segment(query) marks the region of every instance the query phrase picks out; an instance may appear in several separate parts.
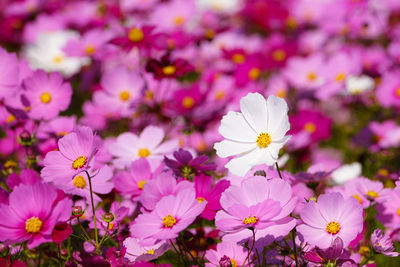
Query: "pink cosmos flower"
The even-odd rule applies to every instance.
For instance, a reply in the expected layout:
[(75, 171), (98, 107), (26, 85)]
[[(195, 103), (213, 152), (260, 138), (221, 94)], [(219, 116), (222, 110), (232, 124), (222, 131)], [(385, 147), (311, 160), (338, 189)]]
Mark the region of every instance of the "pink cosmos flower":
[(43, 163), (44, 167), (41, 171), (42, 178), (46, 181), (51, 181), (57, 183), (57, 180), (73, 179), (73, 177), (86, 170), (89, 170), (92, 163), (93, 156), (96, 153), (99, 146), (98, 139), (93, 134), (92, 130), (89, 127), (83, 126), (75, 128), (74, 132), (70, 133), (59, 139), (58, 143), (59, 151), (49, 151), (46, 155)]
[(231, 242), (222, 241), (224, 242), (218, 244), (216, 250), (208, 250), (205, 256), (209, 263), (206, 263), (205, 267), (224, 266), (236, 266), (241, 267), (248, 266), (248, 262), (245, 262), (248, 253), (244, 247)]
[(128, 71), (125, 67), (119, 67), (106, 71), (102, 77), (101, 81), (101, 85), (104, 90), (95, 92), (94, 97), (94, 102), (98, 105), (102, 106), (106, 106), (108, 111), (122, 115), (124, 117), (131, 115), (135, 111), (132, 109), (132, 105), (139, 95), (141, 90), (144, 85), (143, 80), (137, 72)]
[(0, 204), (0, 216), (5, 219), (0, 222), (0, 240), (7, 243), (12, 244), (28, 241), (28, 248), (31, 249), (38, 246), (43, 243), (52, 241), (52, 233), (57, 223), (64, 222), (70, 218), (72, 201), (59, 194), (54, 188), (47, 184), (37, 183), (34, 185), (21, 185), (17, 187), (10, 193), (8, 205)]
[(42, 122), (39, 126), (37, 130), (36, 137), (40, 139), (46, 139), (52, 137), (62, 137), (69, 133), (73, 131), (76, 126), (76, 117), (74, 116), (69, 117), (63, 116), (59, 116), (47, 122)]
[(126, 248), (126, 252), (125, 257), (131, 261), (139, 262), (142, 261), (150, 261), (159, 257), (165, 253), (169, 249), (170, 245), (165, 241), (158, 241), (150, 238), (148, 239), (141, 239), (129, 237), (124, 240), (123, 244)]
[(204, 209), (207, 203), (206, 201), (199, 202), (195, 197), (195, 191), (191, 188), (186, 190), (182, 190), (175, 195), (170, 195), (162, 198), (156, 205), (155, 209), (150, 213), (145, 213), (138, 216), (130, 228), (132, 235), (139, 238), (151, 238), (163, 240), (170, 239), (177, 237), (180, 232), (189, 226)]
[(385, 202), (381, 203), (376, 206), (377, 214), (377, 218), (380, 222), (384, 224), (384, 226), (393, 229), (398, 229), (400, 224), (400, 189), (398, 185), (397, 184), (396, 188), (391, 191), (388, 196)]
[(149, 125), (141, 132), (140, 136), (129, 132), (124, 133), (118, 136), (114, 144), (109, 145), (109, 153), (116, 157), (114, 163), (117, 168), (125, 168), (130, 166), (133, 161), (142, 157), (148, 160), (153, 170), (162, 162), (164, 156), (172, 153), (178, 146), (178, 140), (171, 140), (161, 143), (165, 135), (163, 129), (161, 128)]
[(83, 57), (92, 56), (99, 59), (104, 55), (106, 43), (111, 39), (111, 33), (107, 31), (96, 29), (87, 32), (79, 39), (81, 40), (76, 39), (72, 39), (67, 42), (63, 49), (67, 56), (76, 57)]
[(40, 177), (38, 173), (35, 171), (31, 169), (24, 169), (22, 170), (21, 170), (19, 176), (18, 174), (14, 172), (9, 175), (7, 179), (7, 185), (11, 190), (15, 189), (13, 188), (21, 184), (28, 185), (33, 185), (40, 181)]
[(386, 72), (382, 77), (382, 81), (380, 85), (378, 86), (376, 94), (378, 100), (380, 104), (384, 107), (399, 107), (400, 105), (400, 81), (399, 77), (400, 73), (397, 71), (394, 71), (390, 72)]
[(17, 57), (15, 53), (10, 54), (7, 51), (0, 47), (0, 59), (1, 57), (0, 66), (0, 99), (4, 99), (6, 97), (11, 96), (15, 93), (18, 88), (20, 82), (19, 77), (19, 62)]
[(188, 1), (184, 0), (174, 0), (167, 3), (158, 4), (157, 6), (151, 14), (150, 20), (154, 25), (158, 26), (158, 28), (166, 30), (171, 30), (183, 27), (187, 25), (189, 20), (192, 18), (196, 10), (195, 2), (191, 0)]
[(362, 230), (363, 226), (363, 213), (362, 206), (353, 198), (349, 198), (345, 201), (341, 193), (330, 193), (328, 194), (319, 195), (318, 202), (311, 201), (305, 204), (303, 209), (300, 213), (303, 224), (297, 226), (297, 230), (302, 236), (305, 242), (323, 249), (330, 247), (335, 238), (340, 237), (342, 240), (345, 248)]
[(164, 165), (160, 165), (153, 173), (148, 162), (145, 158), (140, 158), (131, 164), (130, 172), (122, 171), (118, 173), (114, 176), (114, 183), (116, 190), (122, 194), (122, 195), (131, 197), (133, 200), (137, 200), (141, 195), (143, 191), (144, 185), (149, 181), (158, 176), (163, 169)]
[(375, 144), (370, 147), (373, 151), (378, 151), (380, 147), (385, 149), (392, 147), (397, 147), (400, 143), (400, 127), (395, 121), (391, 120), (387, 120), (382, 122), (371, 121), (368, 126), (369, 130), (371, 130), (372, 134), (373, 134), (372, 138)]
[(143, 191), (139, 199), (139, 200), (146, 210), (152, 210), (156, 207), (156, 203), (165, 196), (171, 195), (175, 195), (179, 192), (186, 189), (193, 189), (194, 184), (186, 180), (178, 182), (170, 173), (162, 173), (155, 178), (145, 183), (143, 187)]
[(222, 208), (219, 202), (222, 193), (225, 189), (229, 187), (230, 183), (226, 180), (219, 180), (216, 184), (212, 185), (212, 177), (205, 175), (202, 175), (194, 177), (194, 181), (196, 193), (196, 198), (200, 201), (207, 201), (207, 204), (205, 208), (200, 217), (204, 218), (208, 220), (212, 220), (215, 218), (216, 212)]
[(57, 116), (59, 112), (67, 109), (71, 101), (72, 91), (71, 87), (68, 83), (64, 83), (62, 76), (57, 73), (51, 73), (49, 76), (46, 72), (39, 70), (34, 72), (32, 76), (28, 78), (24, 81), (25, 89), (26, 87), (25, 95), (30, 104), (29, 115), (32, 119), (43, 119), (48, 120)]
[(232, 185), (222, 193), (220, 201), (223, 210), (218, 212), (215, 218), (217, 227), (226, 233), (222, 240), (239, 242), (251, 238), (252, 232), (247, 228), (254, 227), (255, 231), (256, 240), (268, 236), (273, 237), (271, 241), (275, 238), (286, 236), (295, 225), (295, 219), (287, 216), (294, 210), (297, 200), (292, 191), (290, 185), (286, 181), (276, 178), (268, 180), (264, 177), (260, 176), (255, 176), (245, 180), (239, 185)]

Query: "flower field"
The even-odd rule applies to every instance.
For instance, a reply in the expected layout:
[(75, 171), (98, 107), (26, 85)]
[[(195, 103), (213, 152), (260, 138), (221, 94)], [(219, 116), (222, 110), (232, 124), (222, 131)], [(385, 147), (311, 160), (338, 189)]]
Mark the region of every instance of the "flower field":
[(176, 266), (220, 267), (281, 266), (303, 267), (310, 266), (400, 266), (400, 16), (400, 0), (190, 0), (2, 0), (0, 4), (0, 267), (49, 266), (171, 267)]

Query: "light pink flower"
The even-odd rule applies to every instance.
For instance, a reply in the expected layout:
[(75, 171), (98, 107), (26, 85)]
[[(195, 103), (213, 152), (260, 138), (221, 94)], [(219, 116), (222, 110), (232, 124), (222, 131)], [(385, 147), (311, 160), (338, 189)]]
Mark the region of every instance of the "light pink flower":
[(363, 225), (363, 213), (362, 206), (353, 198), (349, 198), (345, 201), (341, 193), (330, 193), (328, 194), (319, 195), (318, 202), (311, 201), (305, 204), (303, 209), (300, 213), (303, 224), (297, 226), (297, 230), (301, 235), (305, 242), (323, 249), (330, 247), (335, 238), (340, 237), (344, 243), (344, 247), (347, 247), (352, 240), (362, 231)]
[(170, 195), (162, 198), (156, 205), (155, 209), (150, 213), (145, 213), (138, 216), (130, 228), (132, 235), (139, 238), (151, 238), (163, 240), (175, 238), (177, 237), (179, 233), (189, 226), (204, 209), (207, 203), (206, 201), (199, 202), (195, 197), (195, 192), (192, 188), (178, 192), (176, 196)]
[(224, 242), (218, 244), (216, 250), (208, 250), (205, 256), (209, 263), (206, 263), (205, 267), (222, 266), (248, 266), (247, 262), (245, 262), (248, 253), (244, 247), (231, 242), (222, 241)]

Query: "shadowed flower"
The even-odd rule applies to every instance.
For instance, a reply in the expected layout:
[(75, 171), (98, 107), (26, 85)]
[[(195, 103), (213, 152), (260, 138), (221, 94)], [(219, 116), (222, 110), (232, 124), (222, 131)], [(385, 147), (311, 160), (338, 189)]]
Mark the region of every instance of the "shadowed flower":
[(381, 229), (377, 229), (372, 233), (371, 238), (371, 242), (375, 251), (390, 257), (396, 257), (400, 254), (394, 251), (395, 249), (393, 245), (393, 241), (391, 239), (388, 235), (384, 235), (382, 230)]

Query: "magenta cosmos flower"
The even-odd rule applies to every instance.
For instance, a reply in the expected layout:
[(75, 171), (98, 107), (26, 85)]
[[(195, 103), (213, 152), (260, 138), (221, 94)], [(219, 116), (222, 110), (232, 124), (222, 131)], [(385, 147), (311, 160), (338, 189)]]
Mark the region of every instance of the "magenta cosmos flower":
[(305, 204), (303, 209), (300, 213), (303, 224), (297, 226), (297, 231), (303, 236), (304, 240), (311, 245), (317, 246), (322, 249), (330, 247), (335, 238), (339, 237), (343, 240), (344, 247), (347, 247), (352, 240), (362, 231), (363, 225), (363, 211), (361, 206), (356, 199), (352, 198), (346, 199), (345, 201), (341, 193), (331, 193), (320, 195), (317, 202), (311, 201)]
[(195, 191), (191, 189), (179, 191), (176, 196), (172, 195), (164, 197), (157, 203), (155, 208), (152, 212), (139, 215), (130, 229), (131, 232), (134, 237), (143, 238), (151, 238), (164, 240), (167, 239), (171, 239), (177, 237), (179, 233), (191, 224), (204, 209), (206, 205), (207, 201), (198, 201), (195, 197)]
[(24, 83), (26, 91), (25, 95), (30, 104), (29, 115), (32, 119), (43, 119), (48, 120), (57, 116), (59, 112), (67, 109), (71, 101), (72, 91), (71, 87), (68, 83), (64, 83), (62, 76), (57, 73), (52, 73), (49, 75), (42, 70), (38, 70), (30, 77), (25, 80)]
[(72, 202), (69, 198), (60, 198), (56, 190), (48, 184), (37, 183), (34, 185), (21, 185), (15, 188), (9, 197), (9, 205), (0, 204), (0, 215), (3, 219), (0, 223), (0, 241), (12, 244), (28, 241), (28, 248), (31, 249), (45, 242), (51, 242), (53, 230), (57, 223), (66, 221), (70, 218)]
[(277, 178), (269, 180), (261, 176), (256, 176), (247, 179), (242, 182), (240, 186), (232, 185), (222, 193), (220, 201), (223, 210), (218, 212), (215, 218), (217, 228), (225, 232), (224, 240), (237, 242), (245, 240), (252, 237), (252, 232), (247, 229), (251, 227), (255, 229), (256, 240), (264, 237), (268, 235), (275, 238), (286, 236), (295, 225), (295, 219), (287, 216), (294, 210), (297, 200), (293, 193), (289, 183)]
[(14, 52), (13, 54), (7, 53), (7, 51), (0, 47), (0, 59), (1, 57), (0, 66), (0, 99), (13, 95), (18, 88), (19, 84), (19, 63), (16, 55)]
[(44, 167), (41, 171), (41, 176), (45, 181), (57, 183), (57, 179), (62, 181), (66, 178), (72, 179), (73, 177), (86, 170), (90, 169), (91, 161), (99, 146), (98, 141), (93, 134), (92, 130), (89, 127), (83, 126), (75, 128), (74, 132), (68, 134), (58, 140), (58, 151), (51, 151), (46, 154), (44, 161)]
[(383, 233), (382, 229), (377, 229), (372, 233), (371, 238), (371, 242), (375, 251), (383, 254), (390, 257), (396, 257), (400, 254), (399, 253), (394, 251), (395, 249), (393, 245), (393, 242), (389, 236)]

